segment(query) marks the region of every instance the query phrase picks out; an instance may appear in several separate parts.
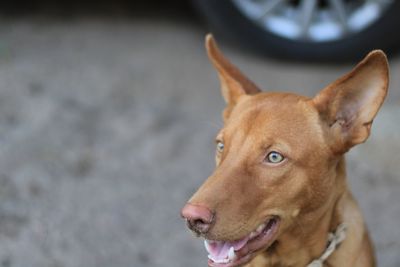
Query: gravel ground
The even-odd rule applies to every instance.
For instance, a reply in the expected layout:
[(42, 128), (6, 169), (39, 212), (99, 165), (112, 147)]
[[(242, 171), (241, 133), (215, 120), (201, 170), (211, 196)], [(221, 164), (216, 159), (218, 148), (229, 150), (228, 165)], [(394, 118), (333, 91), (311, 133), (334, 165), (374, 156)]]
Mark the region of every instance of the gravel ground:
[[(213, 138), (221, 124), (220, 115), (224, 105), (219, 93), (218, 80), (206, 57), (203, 46), (204, 30), (191, 23), (166, 20), (127, 20), (79, 19), (66, 21), (32, 18), (17, 20), (1, 20), (0, 29), (0, 267), (159, 267), (206, 266), (206, 255), (201, 242), (190, 235), (179, 215), (179, 209), (213, 169)], [(367, 143), (353, 150), (348, 157), (350, 183), (363, 209), (377, 249), (380, 266), (396, 267), (400, 265), (400, 232), (397, 227), (400, 216), (400, 177), (399, 173), (400, 129), (400, 58), (392, 59), (392, 83), (388, 100), (375, 121), (372, 135)], [(350, 69), (350, 66), (326, 66), (284, 63), (242, 54), (223, 45), (225, 51), (253, 80), (271, 90), (292, 91), (311, 96), (328, 83)]]

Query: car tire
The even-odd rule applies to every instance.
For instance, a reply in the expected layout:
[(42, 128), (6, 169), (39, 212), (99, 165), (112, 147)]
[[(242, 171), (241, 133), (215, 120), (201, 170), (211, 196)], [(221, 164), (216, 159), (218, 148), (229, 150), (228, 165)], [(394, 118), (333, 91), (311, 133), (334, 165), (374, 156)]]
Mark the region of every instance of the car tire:
[(194, 0), (193, 2), (196, 8), (206, 21), (212, 30), (216, 35), (235, 42), (248, 50), (256, 52), (259, 54), (266, 55), (282, 59), (286, 59), (304, 61), (319, 61), (340, 62), (359, 59), (373, 49), (381, 49), (388, 53), (392, 53), (399, 47), (400, 41), (400, 34), (397, 33), (400, 26), (400, 1), (394, 1), (388, 9), (373, 23), (363, 30), (334, 41), (322, 42), (306, 42), (284, 38), (277, 35), (264, 29), (243, 15), (231, 0)]

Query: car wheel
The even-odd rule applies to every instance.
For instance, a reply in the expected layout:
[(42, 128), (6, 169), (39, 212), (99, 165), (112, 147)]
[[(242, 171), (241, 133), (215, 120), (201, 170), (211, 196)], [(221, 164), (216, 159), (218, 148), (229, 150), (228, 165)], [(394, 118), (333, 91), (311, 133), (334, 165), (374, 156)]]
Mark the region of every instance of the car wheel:
[(399, 46), (400, 38), (398, 31), (400, 24), (400, 1), (392, 0), (194, 0), (195, 5), (217, 35), (234, 40), (250, 50), (276, 57), (299, 60), (336, 61), (354, 60), (359, 58), (372, 49), (382, 49), (389, 53)]

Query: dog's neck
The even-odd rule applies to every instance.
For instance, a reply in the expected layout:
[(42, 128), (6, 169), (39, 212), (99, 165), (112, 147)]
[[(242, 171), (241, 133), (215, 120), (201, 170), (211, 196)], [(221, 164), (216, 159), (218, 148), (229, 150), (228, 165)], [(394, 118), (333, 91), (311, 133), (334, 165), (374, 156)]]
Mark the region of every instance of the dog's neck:
[[(274, 245), (272, 246), (259, 257), (254, 258), (257, 262), (256, 266), (260, 266), (273, 267), (277, 266), (282, 267), (304, 267), (315, 259), (319, 258), (324, 251), (327, 245), (328, 233), (333, 231), (342, 222), (343, 218), (341, 208), (348, 192), (346, 182), (345, 161), (342, 157), (338, 162), (335, 173), (336, 175), (336, 190), (327, 201), (327, 205), (322, 209), (299, 217), (294, 223), (293, 227), (281, 235)], [(257, 265), (262, 262), (264, 264)], [(279, 244), (286, 244), (282, 246)]]

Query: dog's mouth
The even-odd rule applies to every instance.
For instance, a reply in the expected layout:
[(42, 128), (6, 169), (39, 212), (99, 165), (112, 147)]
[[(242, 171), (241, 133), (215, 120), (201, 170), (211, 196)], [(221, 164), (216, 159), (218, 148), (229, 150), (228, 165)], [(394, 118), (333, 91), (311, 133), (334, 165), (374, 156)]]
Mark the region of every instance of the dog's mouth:
[(279, 218), (275, 217), (269, 219), (264, 223), (260, 225), (252, 232), (243, 238), (235, 241), (227, 241), (205, 240), (205, 247), (209, 254), (208, 257), (208, 265), (214, 267), (232, 267), (244, 264), (250, 261), (254, 257), (256, 252), (269, 247), (275, 239), (279, 228)]

